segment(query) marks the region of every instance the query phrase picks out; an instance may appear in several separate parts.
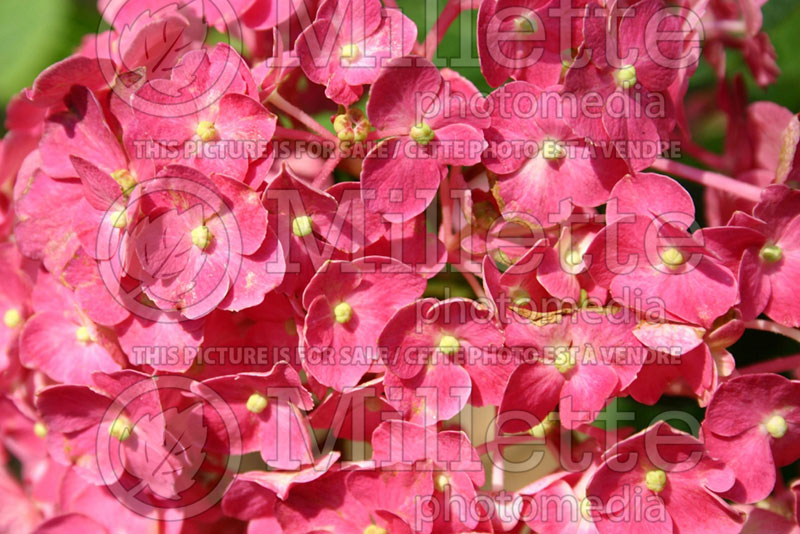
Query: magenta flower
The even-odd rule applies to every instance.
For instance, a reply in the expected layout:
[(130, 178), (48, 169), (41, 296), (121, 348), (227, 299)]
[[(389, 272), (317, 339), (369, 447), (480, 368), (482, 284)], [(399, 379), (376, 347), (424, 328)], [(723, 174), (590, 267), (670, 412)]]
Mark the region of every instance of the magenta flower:
[(281, 528), (275, 515), (275, 510), (278, 500), (287, 500), (290, 490), (315, 481), (325, 475), (339, 457), (338, 453), (334, 452), (318, 459), (316, 463), (300, 470), (292, 471), (251, 471), (237, 475), (226, 492), (221, 504), (223, 513), (227, 516), (250, 522), (250, 529), (272, 529), (277, 531)]
[[(785, 133), (795, 115), (790, 110), (771, 102), (755, 102), (748, 104), (738, 85), (730, 89), (727, 96), (731, 101), (726, 110), (730, 122), (726, 135), (725, 155), (731, 162), (732, 173), (738, 180), (765, 187), (774, 182), (781, 183), (781, 179), (775, 180), (781, 158), (781, 150)], [(710, 226), (721, 226), (727, 223), (736, 210), (751, 214), (756, 203), (725, 191), (709, 188), (704, 193), (704, 201), (706, 208), (706, 218)]]
[(171, 164), (188, 165), (208, 175), (218, 173), (240, 181), (244, 180), (251, 163), (258, 160), (267, 153), (268, 144), (275, 129), (276, 117), (253, 98), (258, 96), (251, 73), (245, 68), (242, 58), (229, 46), (219, 45), (211, 51), (199, 50), (186, 53), (172, 71), (169, 79), (152, 79), (130, 96), (130, 101), (116, 106), (115, 111), (122, 125), (127, 143), (134, 145), (140, 156), (155, 160), (159, 166)]
[(468, 401), (477, 406), (499, 403), (506, 383), (516, 364), (514, 356), (502, 350), (503, 334), (491, 320), (489, 314), (472, 301), (461, 299), (450, 299), (439, 302), (432, 299), (425, 299), (401, 308), (386, 325), (377, 344), (386, 351), (388, 372), (384, 380), (388, 401), (410, 421), (427, 424), (448, 419), (461, 411)]
[(401, 415), (388, 402), (385, 397), (382, 378), (377, 378), (342, 393), (333, 390), (314, 410), (309, 417), (311, 425), (316, 429), (326, 429), (338, 438), (364, 442), (370, 439), (375, 429), (383, 422), (392, 419), (400, 419)]
[[(181, 467), (189, 461), (186, 455), (171, 454), (167, 423), (161, 402), (156, 391), (141, 395), (125, 406), (115, 406), (114, 399), (128, 388), (150, 379), (146, 374), (127, 370), (111, 374), (97, 373), (93, 375), (93, 387), (73, 385), (59, 385), (48, 387), (40, 392), (36, 403), (47, 429), (48, 448), (53, 459), (64, 465), (74, 465), (83, 477), (97, 484), (113, 484), (116, 480), (106, 480), (110, 476), (118, 477), (132, 475), (143, 480), (154, 493), (164, 498), (173, 498), (186, 475)], [(166, 462), (167, 469), (153, 471), (152, 460), (157, 457)], [(96, 453), (100, 447), (109, 447), (110, 458)], [(101, 463), (103, 458), (110, 460), (111, 464)], [(112, 421), (109, 416), (118, 413)], [(115, 464), (121, 460), (121, 467)]]
[[(402, 534), (411, 534), (411, 530), (406, 522), (394, 513), (376, 508), (373, 500), (365, 506), (347, 486), (347, 479), (352, 474), (344, 469), (330, 472), (318, 479), (295, 488), (286, 500), (277, 502), (275, 513), (279, 524), (285, 532), (322, 532), (326, 529), (337, 532), (369, 533), (396, 532)], [(411, 495), (415, 488), (401, 486), (395, 494), (399, 496)], [(410, 478), (400, 473), (403, 479)]]
[[(534, 418), (528, 421), (516, 419), (506, 422), (507, 431), (524, 432), (539, 424), (558, 406), (562, 424), (568, 428), (593, 421), (611, 398), (632, 383), (645, 359), (646, 350), (633, 335), (634, 318), (630, 312), (609, 312), (579, 311), (574, 314), (555, 315), (551, 321), (524, 324), (519, 321), (512, 321), (505, 330), (507, 346), (526, 351), (524, 358), (528, 361), (518, 367), (509, 378), (500, 407), (500, 413), (522, 409)], [(538, 395), (526, 395), (525, 391), (537, 391)]]
[(494, 314), (496, 318), (502, 325), (507, 325), (519, 318), (508, 311), (517, 310), (540, 312), (556, 311), (559, 303), (545, 289), (534, 274), (537, 267), (537, 258), (540, 262), (545, 247), (537, 245), (533, 247), (521, 258), (501, 274), (493, 259), (488, 255), (484, 257), (483, 266), (483, 274), (484, 290), (494, 306)]
[(102, 108), (94, 94), (86, 87), (74, 86), (65, 97), (64, 103), (68, 110), (50, 116), (45, 123), (39, 148), (42, 160), (41, 169), (50, 176), (56, 178), (71, 178), (80, 176), (70, 160), (74, 157), (85, 160), (101, 172), (117, 181), (122, 189), (129, 189), (138, 181), (146, 180), (153, 175), (153, 163), (137, 155), (135, 146), (129, 138), (123, 147), (105, 119)]
[[(694, 207), (688, 193), (675, 181), (657, 174), (641, 174), (627, 177), (616, 185), (611, 196), (617, 200), (616, 216), (607, 216), (608, 226), (599, 233), (588, 249), (586, 255), (591, 258), (589, 272), (598, 284), (609, 289), (612, 297), (631, 307), (641, 311), (707, 327), (736, 304), (738, 297), (737, 283), (733, 275), (703, 244), (702, 238), (690, 235), (686, 230), (694, 219)], [(691, 300), (685, 298), (687, 291), (694, 296)]]
[(465, 80), (446, 81), (438, 70), (427, 60), (416, 58), (398, 58), (389, 62), (372, 86), (367, 111), (371, 123), (385, 139), (366, 156), (362, 173), (362, 195), (368, 209), (380, 212), (390, 222), (398, 222), (419, 214), (430, 204), (448, 165), (473, 165), (479, 162), (485, 144), (482, 131), (489, 121), (475, 116), (481, 111), (477, 89)]
[(484, 132), (490, 146), (483, 158), (484, 165), (497, 176), (492, 189), (504, 217), (509, 220), (522, 219), (543, 227), (559, 222), (554, 216), (564, 216), (559, 210), (562, 200), (584, 207), (597, 206), (607, 201), (612, 187), (627, 172), (624, 163), (615, 157), (606, 155), (587, 143), (569, 127), (564, 117), (569, 117), (571, 105), (557, 94), (558, 88), (541, 89), (527, 82), (513, 82), (492, 93), (489, 98), (493, 110), (490, 127)]
[[(269, 373), (242, 373), (209, 379), (202, 383), (219, 394), (233, 411), (241, 434), (243, 453), (260, 451), (262, 459), (269, 465), (278, 469), (293, 470), (312, 463), (314, 458), (306, 419), (299, 410), (309, 410), (313, 405), (310, 394), (304, 389), (296, 372), (286, 362), (280, 362)], [(206, 410), (206, 414), (210, 419), (208, 423), (212, 434), (224, 444), (227, 435), (226, 424), (214, 410)], [(224, 446), (220, 452), (226, 452)]]
[(733, 472), (719, 461), (712, 459), (698, 439), (673, 429), (665, 423), (661, 422), (613, 446), (605, 453), (603, 462), (588, 485), (587, 495), (598, 520), (595, 524), (601, 534), (633, 532), (646, 527), (650, 531), (668, 534), (730, 533), (740, 531), (743, 517), (718, 496), (732, 487), (734, 480)]
[(800, 193), (784, 186), (771, 186), (764, 190), (762, 201), (754, 208), (752, 216), (741, 212), (735, 213), (727, 227), (702, 229), (702, 234), (707, 242), (707, 247), (722, 258), (728, 268), (738, 275), (741, 298), (739, 306), (744, 319), (753, 319), (763, 313), (779, 323), (794, 327), (800, 326), (800, 308), (794, 294), (790, 289), (800, 270)]
[(338, 208), (336, 199), (330, 194), (317, 189), (299, 179), (286, 165), (281, 165), (279, 173), (268, 186), (262, 199), (269, 213), (270, 226), (276, 233), (285, 255), (287, 264), (281, 289), (288, 294), (302, 291), (321, 264), (333, 254), (333, 246), (327, 241), (328, 237), (335, 238), (335, 222)]
[[(582, 42), (582, 26), (574, 22), (568, 27), (570, 34), (562, 28), (561, 18), (553, 15), (564, 4), (551, 0), (483, 0), (480, 5), (478, 24), (478, 48), (482, 73), (492, 87), (500, 87), (510, 76), (515, 80), (523, 80), (545, 88), (558, 83), (563, 73), (565, 60), (571, 60), (572, 49), (577, 49)], [(584, 7), (587, 0), (572, 0), (568, 5), (576, 10)], [(565, 43), (564, 38), (571, 39)]]
[(477, 526), (477, 518), (457, 514), (458, 498), (463, 502), (474, 502), (476, 495), (475, 488), (484, 484), (484, 471), (477, 453), (465, 433), (452, 431), (437, 432), (434, 427), (426, 427), (403, 421), (387, 421), (377, 428), (372, 436), (373, 454), (373, 461), (379, 467), (391, 470), (393, 465), (405, 463), (430, 462), (416, 469), (432, 471), (433, 487), (428, 486), (428, 495), (432, 494), (440, 501), (442, 508), (452, 506), (453, 513), (452, 518), (453, 525), (462, 524), (464, 529), (469, 530)]
[[(689, 36), (682, 19), (668, 11), (664, 0), (646, 0), (629, 6), (620, 13), (616, 3), (604, 8), (593, 2), (588, 5), (584, 26), (585, 49), (591, 62), (587, 65), (583, 56), (567, 70), (564, 85), (565, 92), (574, 96), (585, 105), (580, 112), (570, 116), (569, 122), (578, 134), (587, 137), (597, 144), (611, 143), (634, 171), (645, 169), (662, 151), (661, 141), (666, 140), (675, 123), (671, 99), (667, 91), (678, 76), (679, 70), (687, 68), (683, 42), (674, 36)], [(659, 32), (669, 32), (674, 37), (667, 39)]]
[[(196, 319), (208, 314), (219, 305), (229, 309), (239, 309), (262, 301), (265, 293), (278, 285), (283, 277), (273, 274), (281, 269), (267, 270), (255, 265), (254, 254), (262, 261), (273, 264), (283, 259), (275, 242), (262, 247), (266, 237), (267, 215), (256, 193), (240, 182), (218, 175), (211, 179), (189, 167), (171, 166), (164, 169), (157, 178), (149, 181), (139, 190), (147, 215), (139, 221), (131, 232), (132, 248), (136, 253), (130, 255), (128, 272), (141, 281), (145, 295), (164, 311), (180, 311), (187, 319)], [(229, 292), (234, 293), (223, 303)]]
[(378, 77), (381, 67), (390, 59), (404, 56), (410, 53), (417, 36), (416, 25), (398, 10), (382, 8), (379, 0), (349, 0), (345, 1), (327, 0), (320, 5), (314, 22), (298, 37), (295, 45), (302, 69), (311, 81), (326, 86), (325, 96), (340, 104), (348, 107), (362, 96), (363, 85), (373, 83)]
[(74, 384), (92, 384), (92, 372), (99, 371), (110, 373), (121, 369), (124, 358), (117, 344), (113, 331), (94, 323), (83, 314), (72, 293), (50, 276), (40, 272), (32, 300), (33, 314), (25, 322), (20, 335), (20, 360), (23, 365), (40, 370), (58, 382)]
[(717, 386), (719, 374), (724, 374), (724, 369), (719, 370), (720, 365), (716, 362), (706, 338), (711, 336), (705, 329), (689, 324), (665, 323), (643, 321), (636, 326), (633, 334), (651, 351), (633, 383), (628, 388), (629, 394), (638, 402), (649, 405), (654, 405), (666, 391), (694, 396), (703, 404), (707, 404), (709, 395)]
[[(339, 391), (355, 386), (369, 369), (380, 362), (378, 351), (378, 337), (396, 311), (420, 297), (425, 289), (426, 283), (422, 277), (409, 272), (401, 263), (388, 259), (382, 264), (370, 264), (363, 261), (326, 263), (310, 281), (303, 294), (303, 305), (308, 310), (305, 322), (304, 337), (308, 354), (304, 366), (318, 381)], [(320, 354), (318, 350), (331, 350), (330, 354)]]
[(55, 180), (37, 168), (27, 169), (20, 169), (30, 172), (28, 180), (18, 180), (15, 187), (15, 205), (17, 221), (15, 233), (19, 249), (23, 256), (36, 260), (40, 260), (49, 272), (59, 274), (81, 246), (78, 238), (73, 229), (72, 221), (76, 214), (73, 206), (79, 205), (83, 199), (83, 192), (80, 182), (76, 180)]
[(11, 363), (10, 356), (18, 350), (19, 337), (27, 319), (32, 313), (31, 293), (33, 288), (31, 277), (23, 268), (23, 261), (17, 249), (10, 243), (0, 244), (0, 277), (4, 282), (0, 290), (0, 313), (2, 313), (2, 323), (0, 323), (0, 372), (5, 371)]
[(792, 381), (775, 374), (757, 374), (740, 376), (720, 386), (711, 400), (703, 426), (706, 446), (710, 455), (724, 462), (736, 474), (736, 484), (723, 495), (737, 502), (750, 503), (760, 501), (771, 494), (775, 486), (776, 468), (790, 464), (799, 458), (798, 437), (800, 430), (800, 382)]

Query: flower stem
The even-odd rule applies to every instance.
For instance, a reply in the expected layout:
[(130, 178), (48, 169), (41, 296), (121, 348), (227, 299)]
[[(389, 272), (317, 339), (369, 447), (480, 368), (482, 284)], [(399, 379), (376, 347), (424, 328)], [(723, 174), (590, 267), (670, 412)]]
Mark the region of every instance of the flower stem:
[(527, 433), (523, 433), (516, 435), (507, 435), (499, 436), (490, 441), (479, 446), (476, 449), (477, 454), (481, 455), (489, 453), (503, 445), (513, 445), (529, 443), (542, 443), (546, 440), (542, 438), (536, 438)]
[(475, 294), (477, 298), (482, 299), (486, 297), (485, 293), (481, 284), (477, 279), (475, 275), (465, 270), (459, 269), (459, 267), (455, 266), (459, 271), (468, 283)]
[(331, 175), (342, 159), (342, 153), (338, 151), (328, 159), (320, 171), (317, 177), (313, 180), (312, 185), (317, 188), (320, 188), (326, 179)]
[(313, 131), (325, 139), (336, 142), (337, 140), (332, 133), (322, 127), (319, 123), (306, 113), (283, 98), (276, 89), (268, 98), (267, 101), (274, 106), (288, 115), (294, 118)]
[(739, 181), (727, 176), (710, 171), (695, 168), (673, 160), (663, 159), (658, 159), (653, 163), (652, 168), (658, 171), (676, 175), (677, 176), (703, 185), (721, 190), (754, 202), (759, 202), (761, 197), (761, 188), (748, 183)]
[[(504, 482), (504, 457), (500, 448), (498, 448), (492, 456), (491, 460), (492, 464), (492, 491), (499, 492), (505, 489)], [(497, 416), (497, 412), (500, 408), (495, 408), (495, 421)], [(497, 430), (497, 426), (493, 425), (494, 430), (493, 435)], [(496, 435), (491, 438), (496, 438)]]
[(729, 170), (730, 168), (730, 164), (729, 160), (726, 156), (714, 153), (695, 143), (687, 136), (683, 136), (682, 145), (687, 154), (697, 160), (705, 166), (711, 168)]
[(462, 11), (469, 10), (478, 9), (480, 2), (473, 0), (449, 0), (433, 26), (431, 28), (426, 36), (423, 47), (424, 56), (429, 60), (433, 58), (437, 49), (452, 23), (458, 18)]
[(749, 329), (753, 329), (782, 335), (795, 341), (800, 343), (800, 330), (792, 328), (771, 321), (758, 319), (745, 322), (745, 327)]
[(274, 137), (280, 139), (284, 139), (305, 141), (314, 143), (318, 143), (325, 140), (320, 136), (314, 133), (295, 129), (286, 128), (278, 126), (275, 131)]
[[(439, 198), (441, 207), (442, 221), (442, 238), (446, 249), (449, 254), (453, 245), (453, 237), (452, 214), (453, 204), (450, 185), (450, 176), (449, 174), (441, 181), (439, 192)], [(452, 173), (457, 172), (455, 166), (451, 170)]]
[(761, 362), (747, 366), (738, 370), (739, 374), (773, 373), (780, 373), (800, 369), (800, 354), (789, 356), (779, 358), (764, 362)]

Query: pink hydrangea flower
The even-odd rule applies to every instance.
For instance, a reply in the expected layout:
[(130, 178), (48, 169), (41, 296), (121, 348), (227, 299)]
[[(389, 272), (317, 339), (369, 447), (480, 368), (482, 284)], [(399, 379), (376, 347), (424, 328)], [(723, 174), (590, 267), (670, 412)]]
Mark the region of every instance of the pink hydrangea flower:
[[(476, 495), (475, 487), (480, 487), (484, 481), (484, 471), (477, 453), (465, 433), (452, 431), (437, 432), (434, 427), (426, 427), (403, 421), (387, 421), (377, 428), (372, 436), (373, 460), (377, 466), (391, 469), (392, 464), (421, 462), (426, 461), (431, 464), (421, 468), (432, 471), (433, 484), (432, 493), (440, 502), (442, 507), (453, 507), (452, 526), (462, 524), (462, 528), (470, 529), (475, 528), (478, 522), (476, 517), (465, 514), (457, 514), (458, 498), (463, 502), (474, 502)], [(440, 515), (437, 519), (442, 523)]]
[(394, 409), (385, 398), (382, 378), (377, 378), (342, 393), (333, 390), (314, 410), (309, 417), (310, 422), (315, 429), (326, 429), (338, 438), (364, 442), (369, 441), (375, 429), (384, 421), (401, 418), (401, 414)]
[(754, 208), (752, 216), (741, 212), (734, 213), (729, 226), (703, 229), (702, 234), (707, 242), (707, 247), (725, 261), (726, 266), (738, 275), (741, 298), (739, 306), (744, 319), (753, 319), (763, 313), (782, 324), (794, 327), (800, 326), (800, 307), (790, 287), (800, 272), (800, 252), (797, 247), (800, 240), (800, 193), (782, 186), (772, 186), (764, 190), (762, 201)]
[(397, 222), (421, 213), (431, 202), (448, 165), (472, 165), (478, 163), (485, 144), (482, 131), (488, 120), (478, 117), (482, 109), (476, 98), (477, 90), (465, 79), (454, 85), (445, 80), (440, 72), (427, 60), (416, 58), (398, 58), (389, 62), (371, 88), (367, 111), (371, 123), (385, 139), (366, 156), (362, 173), (362, 195), (368, 208), (382, 213), (388, 221)]
[[(609, 399), (632, 383), (645, 359), (646, 350), (633, 335), (634, 318), (630, 313), (580, 311), (574, 314), (555, 315), (552, 320), (540, 323), (512, 321), (505, 330), (507, 346), (527, 349), (526, 363), (518, 367), (509, 378), (500, 408), (500, 413), (522, 409), (534, 418), (527, 421), (520, 419), (507, 422), (508, 431), (526, 431), (539, 424), (558, 406), (562, 424), (568, 428), (574, 428), (579, 424), (593, 421)], [(537, 391), (538, 395), (526, 395), (525, 391)]]
[[(666, 139), (675, 122), (670, 99), (665, 93), (677, 78), (679, 70), (687, 68), (682, 40), (673, 38), (665, 39), (660, 32), (668, 32), (688, 38), (682, 19), (669, 12), (663, 0), (648, 0), (628, 6), (621, 14), (616, 3), (602, 8), (595, 2), (588, 4), (584, 27), (585, 49), (591, 62), (587, 64), (584, 56), (567, 70), (564, 85), (564, 90), (589, 106), (591, 111), (573, 114), (569, 122), (578, 134), (589, 138), (596, 143), (611, 142), (634, 171), (645, 169), (662, 151), (661, 141)], [(599, 106), (591, 95), (599, 96)]]
[(261, 302), (264, 294), (278, 285), (282, 277), (256, 266), (254, 262), (246, 263), (243, 258), (255, 255), (273, 265), (282, 259), (274, 242), (267, 249), (261, 248), (266, 236), (267, 216), (257, 193), (241, 183), (220, 175), (209, 178), (190, 167), (172, 166), (166, 168), (154, 179), (147, 182), (139, 191), (147, 216), (138, 221), (130, 236), (135, 254), (129, 254), (127, 271), (140, 280), (146, 295), (160, 308), (166, 311), (179, 311), (188, 319), (196, 319), (208, 314), (219, 305), (232, 290), (237, 292), (223, 305), (231, 309), (237, 309)]
[(571, 105), (557, 94), (558, 88), (541, 89), (526, 82), (513, 82), (492, 93), (489, 98), (493, 110), (490, 128), (485, 131), (490, 146), (484, 155), (483, 162), (497, 177), (492, 190), (506, 219), (523, 219), (544, 227), (559, 221), (561, 202), (567, 201), (583, 207), (600, 205), (608, 199), (611, 189), (626, 170), (624, 163), (613, 155), (607, 155), (588, 144), (569, 127), (564, 117), (569, 117)]
[(701, 443), (693, 437), (673, 429), (665, 423), (661, 422), (617, 444), (605, 453), (603, 462), (588, 485), (587, 494), (598, 519), (595, 524), (600, 534), (629, 532), (644, 528), (650, 531), (668, 534), (680, 533), (721, 533), (738, 532), (743, 522), (743, 517), (718, 496), (733, 486), (734, 478), (732, 471), (720, 462), (711, 458)]
[(407, 271), (401, 263), (387, 259), (383, 264), (369, 264), (364, 261), (348, 262), (335, 261), (325, 264), (310, 281), (303, 294), (303, 305), (308, 310), (305, 322), (304, 336), (307, 352), (305, 367), (318, 381), (339, 391), (355, 386), (366, 372), (381, 360), (378, 351), (378, 337), (395, 312), (421, 296), (427, 284), (423, 278)]
[(136, 149), (142, 157), (152, 158), (163, 165), (172, 163), (191, 166), (208, 175), (218, 173), (240, 181), (244, 180), (251, 163), (265, 155), (276, 124), (276, 117), (259, 102), (253, 99), (257, 94), (252, 76), (244, 67), (242, 58), (230, 47), (219, 46), (210, 52), (199, 50), (185, 54), (168, 79), (153, 79), (135, 92), (130, 102), (133, 111), (128, 118), (121, 118), (126, 138), (131, 143), (137, 143)]
[(373, 83), (378, 77), (381, 67), (390, 59), (404, 56), (411, 52), (417, 33), (415, 24), (398, 10), (382, 8), (379, 0), (348, 0), (344, 1), (326, 0), (319, 8), (314, 22), (298, 37), (295, 45), (302, 69), (312, 82), (326, 85), (326, 96), (337, 103), (347, 106), (351, 105), (361, 97), (363, 85)]
[(750, 503), (759, 501), (769, 496), (775, 486), (776, 468), (788, 465), (800, 457), (797, 434), (800, 430), (800, 383), (774, 374), (742, 375), (720, 386), (709, 404), (706, 418), (703, 423), (703, 433), (709, 454), (725, 463), (736, 474), (736, 484), (723, 495), (737, 502)]
[(279, 501), (276, 507), (276, 514), (279, 524), (287, 532), (312, 532), (327, 528), (345, 532), (397, 532), (401, 534), (408, 534), (412, 532), (407, 523), (392, 512), (376, 509), (372, 506), (365, 507), (347, 487), (348, 471), (338, 470), (329, 473), (313, 482), (297, 487), (285, 501)]
[(649, 405), (655, 404), (666, 391), (691, 395), (707, 402), (707, 397), (717, 385), (718, 370), (709, 346), (705, 341), (706, 330), (690, 324), (667, 323), (643, 321), (634, 328), (634, 335), (647, 347), (652, 351), (628, 391), (636, 401)]
[[(795, 115), (790, 110), (771, 102), (754, 102), (748, 105), (746, 101), (747, 95), (737, 92), (738, 86), (726, 92), (731, 93), (726, 99), (732, 101), (725, 106), (730, 123), (726, 137), (725, 155), (731, 163), (731, 172), (739, 180), (764, 187), (776, 181), (777, 168), (780, 163), (784, 134)], [(753, 201), (740, 198), (727, 191), (709, 188), (704, 191), (706, 218), (710, 226), (721, 226), (727, 223), (736, 210), (750, 214), (755, 205)]]
[[(280, 362), (268, 373), (243, 373), (212, 378), (203, 382), (222, 397), (234, 412), (241, 435), (243, 453), (258, 451), (267, 464), (278, 469), (291, 470), (313, 463), (313, 453), (306, 419), (299, 410), (308, 410), (314, 405), (311, 396), (302, 385), (297, 374), (288, 363)], [(210, 416), (209, 427), (220, 443), (225, 444), (227, 432), (225, 422), (220, 420), (220, 415), (212, 410), (206, 410), (206, 416)]]
[(507, 380), (516, 365), (514, 356), (502, 350), (503, 334), (491, 320), (489, 314), (473, 301), (462, 299), (450, 299), (439, 302), (432, 299), (425, 299), (399, 309), (385, 327), (378, 341), (379, 346), (387, 352), (387, 374), (384, 381), (389, 403), (402, 412), (407, 420), (427, 424), (448, 419), (460, 412), (468, 401), (477, 406), (499, 403)]
[[(690, 235), (686, 230), (694, 219), (694, 206), (687, 192), (675, 181), (655, 173), (627, 177), (618, 183), (610, 195), (617, 201), (615, 214), (607, 217), (608, 226), (599, 233), (587, 250), (586, 256), (591, 258), (589, 272), (598, 284), (609, 289), (612, 297), (633, 308), (656, 315), (663, 315), (706, 327), (736, 304), (738, 297), (737, 282), (732, 274), (703, 243), (702, 238)], [(684, 298), (688, 291), (693, 295), (692, 301)]]
[[(48, 434), (48, 448), (52, 457), (62, 465), (74, 465), (84, 477), (96, 484), (114, 483), (115, 479), (105, 480), (109, 476), (120, 477), (132, 474), (144, 480), (155, 494), (168, 498), (174, 497), (182, 472), (178, 465), (187, 458), (169, 453), (170, 446), (166, 437), (167, 429), (163, 406), (155, 390), (140, 396), (122, 408), (114, 405), (114, 399), (127, 388), (148, 380), (149, 376), (135, 371), (127, 370), (112, 374), (96, 373), (93, 377), (94, 386), (60, 385), (48, 387), (40, 392), (37, 399), (37, 408), (42, 415)], [(152, 472), (152, 458), (159, 455), (177, 470)], [(104, 457), (97, 454), (97, 447), (109, 447), (111, 464), (100, 463)], [(116, 414), (121, 409), (113, 421), (106, 414)], [(115, 464), (121, 460), (121, 467)]]
[[(560, 2), (533, 0), (483, 0), (480, 5), (478, 20), (478, 49), (482, 73), (492, 87), (499, 87), (510, 77), (516, 80), (523, 80), (545, 88), (558, 83), (564, 71), (564, 62), (572, 59), (572, 49), (577, 49), (583, 40), (581, 19), (576, 16), (568, 27), (569, 33), (562, 28), (562, 20), (553, 14), (564, 5)], [(586, 6), (587, 0), (573, 0), (567, 5), (576, 11)]]
[(40, 272), (32, 298), (33, 314), (26, 321), (20, 335), (20, 360), (23, 365), (40, 370), (58, 382), (77, 384), (92, 384), (92, 372), (99, 371), (110, 373), (122, 368), (123, 356), (116, 342), (114, 332), (89, 320), (82, 312), (72, 293), (50, 276)]

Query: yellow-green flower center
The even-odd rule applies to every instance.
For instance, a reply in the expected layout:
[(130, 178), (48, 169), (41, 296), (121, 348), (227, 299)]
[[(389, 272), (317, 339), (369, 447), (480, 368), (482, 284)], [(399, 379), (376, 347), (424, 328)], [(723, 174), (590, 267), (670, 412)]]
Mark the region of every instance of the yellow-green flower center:
[(364, 529), (363, 534), (388, 534), (388, 531), (384, 528), (374, 524), (370, 524)]
[(197, 247), (202, 250), (206, 249), (210, 243), (213, 236), (208, 227), (204, 225), (200, 225), (191, 231), (191, 239), (193, 244)]
[(682, 252), (674, 247), (669, 247), (661, 252), (660, 256), (663, 264), (670, 268), (676, 268), (684, 264), (686, 260)]
[(663, 470), (657, 469), (646, 472), (645, 482), (646, 487), (650, 490), (657, 493), (661, 492), (665, 488), (667, 480), (666, 474)]
[(623, 89), (628, 89), (636, 85), (637, 81), (636, 68), (632, 65), (626, 65), (615, 71), (614, 75), (617, 86)]
[(434, 476), (434, 487), (436, 491), (440, 492), (444, 492), (447, 487), (451, 484), (450, 478), (446, 474), (442, 473), (439, 473)]
[(570, 249), (565, 255), (564, 259), (567, 264), (573, 267), (578, 266), (582, 261), (582, 256), (581, 252), (575, 249)]
[(561, 347), (556, 350), (555, 358), (553, 364), (560, 373), (565, 374), (573, 369), (577, 363), (574, 352), (567, 347)]
[(775, 245), (765, 245), (761, 250), (759, 254), (760, 258), (767, 263), (775, 263), (779, 262), (782, 258), (783, 253), (781, 248)]
[(523, 33), (535, 33), (537, 30), (537, 25), (535, 21), (532, 17), (522, 16), (523, 15), (514, 18), (514, 28), (516, 32)]
[(129, 419), (123, 415), (121, 415), (116, 419), (114, 420), (109, 429), (110, 435), (121, 442), (123, 442), (129, 438), (132, 432), (132, 426)]
[(75, 334), (77, 340), (82, 343), (88, 343), (92, 341), (92, 336), (90, 330), (85, 326), (81, 326), (76, 329)]
[(451, 335), (444, 335), (440, 340), (438, 346), (439, 351), (444, 354), (448, 355), (453, 354), (458, 351), (460, 347), (460, 343), (458, 339)]
[(218, 136), (218, 133), (213, 122), (207, 121), (200, 121), (197, 126), (196, 133), (200, 139), (204, 142), (208, 142), (216, 140)]
[(304, 237), (312, 233), (313, 230), (312, 225), (312, 221), (311, 216), (305, 215), (294, 218), (292, 222), (292, 230), (294, 234), (298, 237)]
[(533, 426), (528, 432), (531, 436), (540, 439), (544, 439), (549, 432), (555, 427), (556, 424), (551, 411), (542, 422), (537, 425)]
[(417, 143), (424, 146), (430, 143), (435, 137), (435, 133), (429, 125), (425, 123), (420, 123), (411, 128), (410, 133), (410, 137)]
[(121, 229), (126, 227), (128, 222), (127, 217), (125, 210), (121, 210), (117, 211), (111, 212), (109, 216), (111, 224), (113, 227)]
[(251, 394), (246, 403), (247, 410), (253, 413), (258, 414), (262, 413), (267, 407), (269, 402), (267, 397), (257, 392)]
[(132, 189), (137, 185), (137, 181), (131, 173), (126, 169), (120, 169), (111, 173), (111, 177), (117, 182), (121, 189), (123, 194), (129, 194)]
[(36, 436), (41, 439), (45, 438), (47, 434), (47, 428), (45, 424), (41, 421), (37, 421), (33, 427), (33, 431)]
[(335, 306), (333, 311), (336, 322), (341, 324), (345, 324), (349, 322), (352, 318), (353, 311), (351, 306), (345, 302), (341, 302)]
[(512, 304), (516, 306), (523, 306), (529, 304), (531, 301), (531, 297), (528, 291), (523, 288), (519, 287), (511, 291)]
[(778, 415), (774, 415), (768, 419), (765, 425), (767, 431), (773, 438), (778, 439), (782, 438), (787, 433), (788, 427), (786, 420), (782, 416)]
[(591, 503), (588, 499), (584, 497), (580, 503), (580, 509), (581, 517), (586, 521), (592, 521), (592, 508)]
[(6, 327), (11, 328), (15, 328), (21, 324), (22, 320), (22, 316), (19, 310), (15, 308), (11, 308), (5, 312), (3, 317), (3, 321)]
[(357, 61), (361, 56), (361, 52), (359, 47), (354, 43), (348, 43), (350, 44), (343, 45), (340, 50), (340, 57), (345, 60), (351, 62)]
[(542, 142), (541, 154), (543, 158), (549, 161), (559, 160), (566, 157), (567, 153), (561, 143), (551, 139), (547, 139)]

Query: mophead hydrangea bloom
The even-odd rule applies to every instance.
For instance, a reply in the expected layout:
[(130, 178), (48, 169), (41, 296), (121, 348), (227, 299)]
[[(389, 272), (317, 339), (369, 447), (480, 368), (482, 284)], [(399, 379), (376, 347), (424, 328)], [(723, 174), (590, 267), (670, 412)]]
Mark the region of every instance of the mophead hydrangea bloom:
[(425, 0), (98, 0), (95, 31), (7, 96), (0, 160), (0, 534), (148, 533), (313, 534), (797, 534), (800, 530), (800, 318), (800, 116), (786, 105), (792, 94), (750, 90), (792, 81), (792, 50), (782, 32), (796, 20), (789, 3), (760, 0)]

